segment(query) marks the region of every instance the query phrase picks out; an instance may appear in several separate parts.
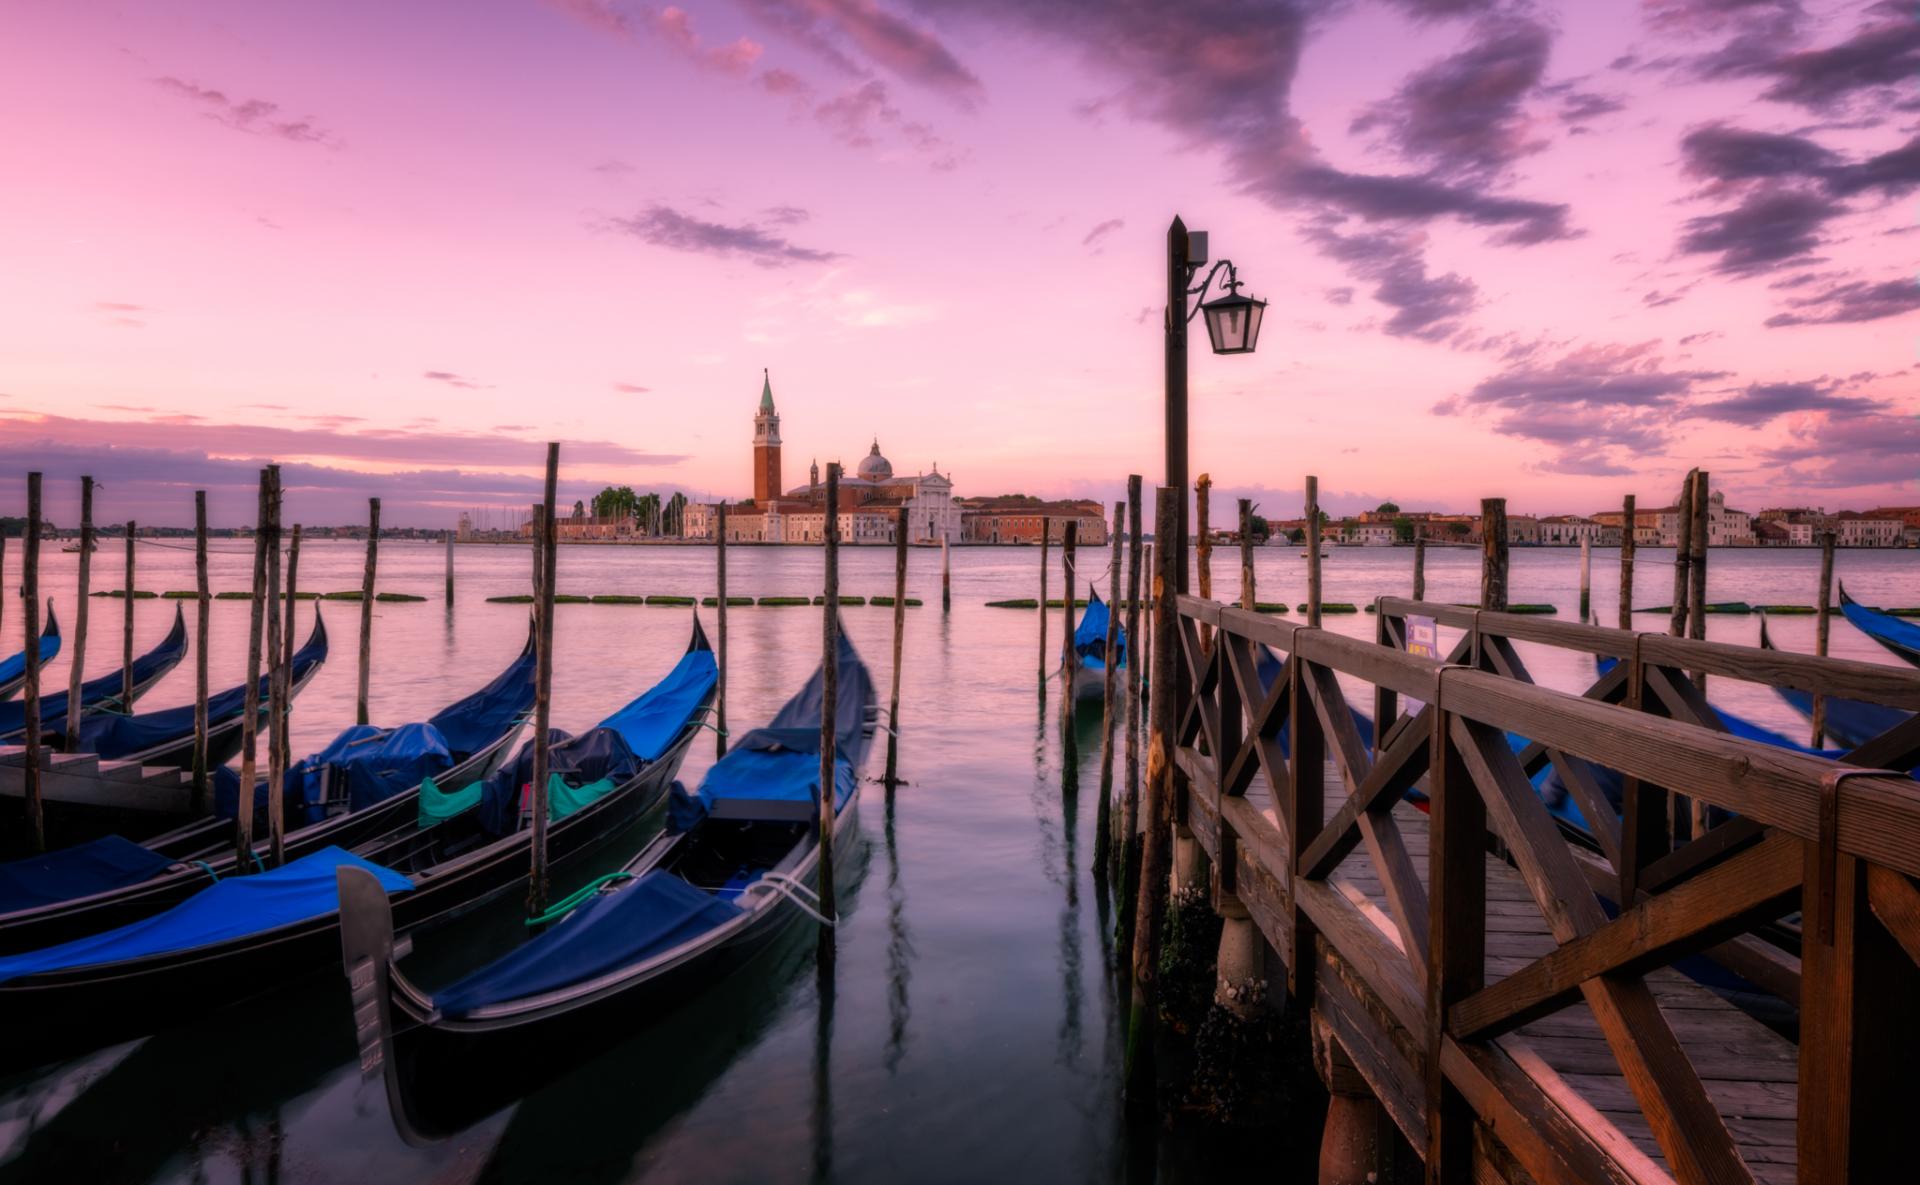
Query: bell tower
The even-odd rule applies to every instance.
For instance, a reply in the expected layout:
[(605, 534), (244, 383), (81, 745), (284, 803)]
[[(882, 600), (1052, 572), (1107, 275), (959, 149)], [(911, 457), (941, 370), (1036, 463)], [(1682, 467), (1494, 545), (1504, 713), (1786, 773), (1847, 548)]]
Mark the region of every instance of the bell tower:
[(779, 434), (779, 418), (775, 408), (767, 372), (763, 370), (763, 391), (754, 421), (753, 462), (753, 494), (756, 504), (763, 506), (781, 494), (781, 442)]

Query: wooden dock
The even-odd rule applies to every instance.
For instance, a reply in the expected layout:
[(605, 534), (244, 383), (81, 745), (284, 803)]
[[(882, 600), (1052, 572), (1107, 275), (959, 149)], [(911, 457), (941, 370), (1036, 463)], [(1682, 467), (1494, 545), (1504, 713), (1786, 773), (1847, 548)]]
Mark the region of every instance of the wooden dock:
[[(1920, 710), (1920, 672), (1391, 599), (1378, 602), (1378, 646), (1182, 595), (1174, 816), (1211, 860), (1214, 903), (1225, 918), (1248, 918), (1285, 964), (1290, 1006), (1310, 1008), (1311, 1056), (1330, 1092), (1378, 1106), (1426, 1163), (1428, 1181), (1829, 1182), (1913, 1179), (1901, 1084), (1920, 1061), (1920, 967), (1920, 788), (1902, 770), (1920, 759), (1920, 725), (1911, 719), (1836, 761), (1727, 736), (1691, 676), (1731, 677)], [(1515, 641), (1577, 649), (1620, 660), (1584, 697), (1531, 684)], [(1548, 765), (1601, 829), (1589, 845), (1568, 842), (1529, 779)], [(1403, 621), (1415, 614), (1461, 631), (1450, 663), (1407, 655)], [(1742, 992), (1713, 991), (1672, 966), (1683, 959), (1742, 977)], [(1385, 726), (1367, 746), (1348, 704), (1357, 687)], [(1685, 834), (1693, 802), (1721, 808), (1725, 821), (1696, 838)], [(1605, 808), (1598, 773), (1625, 777), (1626, 819)], [(1256, 676), (1261, 645), (1287, 660), (1270, 691)], [(1405, 801), (1414, 789), (1432, 813)]]

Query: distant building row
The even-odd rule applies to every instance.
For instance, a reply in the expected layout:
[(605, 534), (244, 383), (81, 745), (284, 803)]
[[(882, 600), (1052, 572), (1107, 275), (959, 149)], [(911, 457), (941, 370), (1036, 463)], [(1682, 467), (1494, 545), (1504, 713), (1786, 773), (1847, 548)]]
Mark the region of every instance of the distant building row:
[[(1724, 495), (1716, 491), (1709, 496), (1708, 532), (1710, 546), (1814, 546), (1822, 532), (1833, 531), (1837, 547), (1920, 547), (1920, 507), (1885, 507), (1864, 512), (1844, 511), (1831, 514), (1810, 508), (1774, 508), (1754, 514), (1726, 506)], [(1326, 543), (1373, 546), (1410, 542), (1416, 534), (1441, 541), (1479, 542), (1483, 535), (1480, 515), (1410, 512), (1384, 508), (1343, 519), (1323, 519), (1319, 534)], [(1509, 543), (1524, 545), (1577, 546), (1584, 540), (1594, 546), (1619, 546), (1626, 528), (1624, 511), (1614, 510), (1589, 515), (1508, 516)], [(1632, 527), (1635, 544), (1651, 546), (1676, 546), (1680, 533), (1680, 508), (1672, 506), (1636, 510)], [(1269, 525), (1279, 536), (1290, 539), (1305, 529), (1305, 519), (1274, 521)]]
[[(927, 473), (898, 477), (876, 441), (854, 470), (839, 477), (835, 515), (838, 540), (850, 544), (891, 544), (904, 510), (908, 542), (916, 544), (1038, 542), (1044, 523), (1055, 539), (1062, 537), (1067, 521), (1077, 521), (1079, 541), (1091, 546), (1107, 543), (1107, 526), (1101, 504), (1090, 501), (1048, 502), (1019, 495), (990, 498), (956, 499), (951, 476), (940, 472), (936, 462)], [(769, 378), (763, 375), (763, 388), (755, 418), (752, 450), (753, 498), (739, 503), (687, 503), (681, 532), (687, 539), (714, 539), (724, 504), (726, 540), (745, 543), (820, 543), (826, 536), (827, 489), (817, 461), (810, 466), (808, 484), (783, 490), (780, 427)]]

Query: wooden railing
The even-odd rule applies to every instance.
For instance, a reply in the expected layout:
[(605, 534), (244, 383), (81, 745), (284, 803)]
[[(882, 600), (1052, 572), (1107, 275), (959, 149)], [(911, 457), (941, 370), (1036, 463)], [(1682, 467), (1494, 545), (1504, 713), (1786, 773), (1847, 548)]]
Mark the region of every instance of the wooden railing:
[[(1799, 1007), (1795, 1147), (1799, 1181), (1895, 1180), (1912, 1171), (1904, 1086), (1920, 1055), (1920, 786), (1903, 771), (1920, 758), (1920, 726), (1911, 719), (1835, 761), (1727, 735), (1691, 676), (1728, 677), (1920, 710), (1920, 672), (1392, 599), (1378, 602), (1378, 645), (1182, 595), (1176, 610), (1179, 661), (1174, 815), (1212, 857), (1218, 899), (1247, 910), (1283, 957), (1291, 999), (1313, 1005), (1437, 1180), (1460, 1180), (1507, 1157), (1537, 1181), (1642, 1181), (1661, 1172), (1586, 1101), (1533, 1070), (1513, 1030), (1583, 1001), (1676, 1180), (1738, 1183), (1758, 1179), (1646, 978), (1686, 955), (1709, 951)], [(1488, 869), (1524, 884), (1555, 949), (1489, 979)], [(1532, 685), (1514, 642), (1564, 647), (1622, 660), (1582, 696)], [(1548, 763), (1593, 824), (1593, 848), (1568, 842), (1530, 781)], [(1413, 613), (1468, 632), (1447, 662), (1404, 653), (1404, 622)], [(1376, 729), (1368, 745), (1339, 677), (1367, 685)], [(1425, 857), (1403, 825), (1408, 790), (1426, 796)], [(1799, 960), (1777, 943), (1781, 918), (1801, 912)], [(1624, 778), (1623, 810), (1616, 811), (1599, 784), (1602, 770)], [(1261, 647), (1286, 660), (1280, 679), (1262, 685)], [(1329, 760), (1340, 794), (1324, 802)], [(1705, 808), (1676, 822), (1675, 801)], [(1691, 818), (1726, 820), (1688, 835)], [(1271, 809), (1246, 795), (1264, 782)]]

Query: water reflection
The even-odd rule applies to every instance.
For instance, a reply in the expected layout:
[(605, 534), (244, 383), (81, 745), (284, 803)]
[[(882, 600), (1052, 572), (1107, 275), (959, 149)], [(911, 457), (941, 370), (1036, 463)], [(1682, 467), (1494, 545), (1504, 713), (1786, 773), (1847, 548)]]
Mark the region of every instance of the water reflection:
[(911, 1006), (909, 994), (915, 953), (907, 919), (907, 899), (900, 873), (900, 863), (895, 821), (896, 791), (890, 787), (885, 792), (883, 832), (887, 867), (887, 900), (888, 1034), (883, 1062), (889, 1074), (897, 1073), (905, 1053)]
[(830, 959), (816, 962), (816, 1021), (814, 1034), (812, 1107), (810, 1114), (812, 1137), (812, 1181), (820, 1185), (832, 1179), (833, 1148), (832, 1077), (831, 1055), (835, 1001), (835, 961)]

